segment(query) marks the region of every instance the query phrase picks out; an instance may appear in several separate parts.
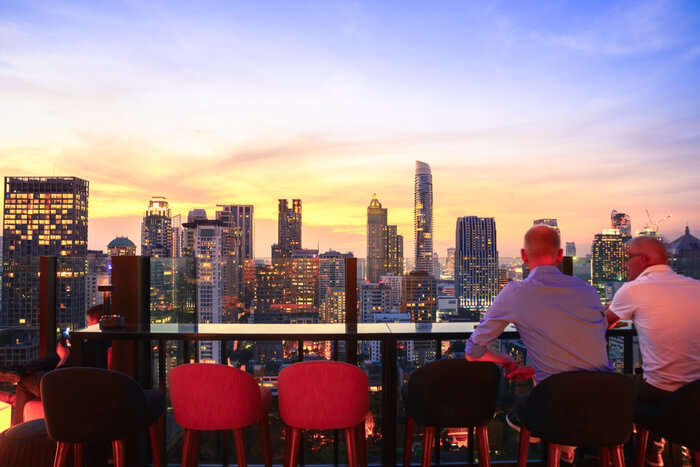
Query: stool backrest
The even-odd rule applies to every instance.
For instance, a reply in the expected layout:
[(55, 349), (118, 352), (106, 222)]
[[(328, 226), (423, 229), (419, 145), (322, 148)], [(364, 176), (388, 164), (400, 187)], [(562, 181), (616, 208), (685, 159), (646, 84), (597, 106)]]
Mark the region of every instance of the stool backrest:
[(369, 410), (368, 376), (360, 369), (347, 363), (330, 361), (309, 361), (291, 365), (280, 372), (278, 380), (278, 386), (280, 413), (284, 422), (291, 427), (316, 430), (348, 428), (357, 425), (363, 421)]
[(469, 362), (464, 359), (446, 359), (433, 362), (414, 371), (411, 375), (408, 383), (407, 400), (407, 414), (419, 424), (441, 427), (470, 426), (483, 426), (492, 418), (496, 408), (500, 371), (495, 364), (488, 362)]
[(698, 380), (687, 384), (674, 392), (667, 397), (662, 407), (663, 413), (666, 419), (670, 422), (664, 433), (659, 433), (672, 440), (685, 446), (692, 450), (700, 450), (700, 427), (698, 427), (698, 420), (700, 420), (700, 380)]
[(124, 374), (105, 369), (82, 367), (56, 369), (43, 376), (40, 384), (42, 401), (48, 434), (54, 440), (64, 442), (80, 442), (122, 440), (146, 428), (146, 402), (141, 387), (131, 378)]
[(228, 430), (245, 427), (254, 423), (260, 419), (262, 411), (262, 404), (259, 386), (253, 377), (247, 373), (236, 368), (215, 364), (181, 364), (169, 372), (169, 387), (174, 416), (177, 423), (186, 429), (201, 430)]
[(631, 435), (634, 411), (633, 377), (607, 372), (583, 371), (573, 371), (550, 376), (531, 390), (527, 405), (527, 413), (522, 416), (523, 421), (533, 434), (553, 443), (587, 447), (614, 446), (625, 443)]

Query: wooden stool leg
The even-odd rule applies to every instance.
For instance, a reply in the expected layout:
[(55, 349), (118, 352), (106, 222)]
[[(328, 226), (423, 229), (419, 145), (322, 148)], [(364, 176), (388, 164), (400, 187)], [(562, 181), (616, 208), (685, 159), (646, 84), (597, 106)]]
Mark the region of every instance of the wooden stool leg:
[(547, 460), (547, 467), (559, 467), (560, 457), (560, 452), (561, 450), (560, 445), (552, 443), (548, 443)]
[(356, 431), (355, 427), (345, 429), (347, 449), (348, 467), (357, 467), (357, 452)]
[(125, 450), (125, 440), (116, 440), (112, 442), (114, 462), (114, 467), (126, 467)]
[(612, 448), (611, 447), (612, 458), (612, 462), (614, 467), (625, 467), (624, 450), (624, 445), (618, 445)]
[(73, 443), (74, 465), (74, 467), (84, 467), (84, 448), (83, 443)]
[(610, 448), (606, 447), (600, 447), (599, 450), (599, 463), (600, 467), (610, 467), (611, 452)]
[(644, 467), (646, 458), (646, 450), (648, 442), (649, 436), (649, 432), (646, 428), (636, 425), (637, 433), (635, 447), (635, 457), (634, 462), (637, 467)]
[(487, 426), (481, 426), (476, 428), (478, 442), (479, 462), (479, 467), (490, 467), (490, 451), (489, 446)]
[(529, 448), (530, 433), (528, 429), (522, 424), (520, 433), (518, 455), (518, 467), (525, 467), (527, 463)]
[(691, 456), (694, 467), (700, 467), (700, 450), (693, 450), (691, 454)]
[(299, 450), (301, 446), (301, 440), (302, 430), (298, 428), (293, 428), (289, 427), (290, 438), (289, 445), (289, 456), (287, 460), (287, 467), (297, 467), (298, 463), (298, 458)]
[(271, 457), (270, 442), (269, 423), (269, 419), (267, 411), (262, 418), (260, 422), (261, 427), (262, 443), (263, 447), (264, 463), (265, 467), (272, 467)]
[(245, 445), (244, 433), (242, 427), (237, 429), (233, 430), (234, 434), (236, 449), (237, 462), (239, 467), (247, 467)]
[(63, 467), (66, 465), (70, 451), (70, 443), (57, 442), (55, 458), (54, 459), (54, 467)]
[(198, 457), (198, 431), (195, 430), (185, 429), (184, 434), (182, 460), (182, 467), (191, 467), (197, 465)]
[(411, 417), (407, 417), (406, 421), (404, 443), (404, 460), (403, 467), (410, 467), (411, 457), (411, 448), (413, 440), (414, 421)]
[(424, 429), (423, 454), (423, 458), (422, 467), (430, 467), (432, 460), (432, 450), (434, 442), (436, 428), (427, 426)]
[(356, 445), (358, 465), (361, 467), (367, 467), (367, 458), (366, 435), (366, 431), (364, 419), (356, 428)]
[(153, 462), (153, 467), (163, 467), (162, 437), (161, 422), (161, 418), (157, 420), (149, 426), (149, 437), (151, 445), (152, 458)]

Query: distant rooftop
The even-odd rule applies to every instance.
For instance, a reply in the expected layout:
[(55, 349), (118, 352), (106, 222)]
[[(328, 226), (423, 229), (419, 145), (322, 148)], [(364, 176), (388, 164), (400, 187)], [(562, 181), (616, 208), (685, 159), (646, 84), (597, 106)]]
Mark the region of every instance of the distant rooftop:
[(695, 250), (700, 249), (700, 239), (690, 234), (689, 228), (690, 227), (686, 226), (684, 235), (680, 237), (668, 244), (668, 251), (672, 254), (676, 254), (681, 251), (688, 250)]
[(107, 246), (109, 248), (120, 248), (131, 247), (135, 248), (137, 246), (127, 237), (117, 237), (111, 241)]

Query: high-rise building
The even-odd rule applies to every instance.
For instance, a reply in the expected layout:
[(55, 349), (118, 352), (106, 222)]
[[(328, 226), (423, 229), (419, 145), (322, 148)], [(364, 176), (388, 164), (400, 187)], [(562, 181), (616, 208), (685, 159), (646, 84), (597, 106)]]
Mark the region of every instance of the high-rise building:
[[(184, 223), (183, 227), (192, 234), (187, 236), (193, 240), (190, 250), (194, 258), (196, 279), (197, 311), (199, 323), (222, 323), (222, 300), (223, 296), (222, 279), (223, 247), (223, 227), (221, 222), (217, 220), (198, 219), (193, 222)], [(220, 362), (220, 341), (202, 341), (199, 346), (200, 360), (215, 362)]]
[(576, 246), (575, 242), (566, 242), (565, 251), (565, 255), (567, 256), (576, 257)]
[(302, 245), (302, 203), (300, 199), (293, 199), (291, 209), (288, 205), (288, 200), (284, 199), (279, 199), (278, 210), (278, 240), (277, 244), (272, 246), (272, 257), (289, 257), (294, 250), (301, 249)]
[(157, 258), (168, 258), (173, 256), (172, 251), (172, 247), (173, 243), (170, 210), (168, 203), (164, 197), (156, 196), (151, 199), (142, 222), (141, 251), (141, 255)]
[(117, 256), (115, 255), (108, 255), (99, 250), (88, 250), (86, 258), (87, 265), (86, 282), (86, 309), (103, 303), (103, 293), (98, 290), (99, 285), (108, 285), (110, 282), (110, 256)]
[(380, 281), (390, 287), (391, 291), (391, 313), (397, 313), (400, 311), (402, 300), (402, 287), (403, 279), (402, 275), (390, 274), (385, 275), (381, 276)]
[(365, 282), (359, 286), (359, 317), (361, 322), (368, 323), (376, 322), (375, 315), (378, 313), (387, 313), (391, 311), (391, 289), (389, 285), (379, 282), (380, 283)]
[(676, 273), (697, 279), (700, 279), (700, 239), (690, 234), (689, 227), (686, 225), (684, 234), (680, 237), (668, 244), (667, 248), (669, 256), (670, 264)]
[(414, 229), (415, 251), (415, 271), (425, 271), (433, 275), (433, 201), (432, 178), (431, 170), (429, 165), (420, 161), (416, 161), (415, 174), (414, 197)]
[(454, 279), (455, 261), (455, 256), (456, 248), (447, 248), (446, 266), (445, 267), (447, 279)]
[(437, 252), (433, 252), (433, 274), (438, 281), (441, 277), (442, 268), (440, 263), (439, 256)]
[(609, 301), (626, 278), (626, 273), (624, 257), (624, 240), (618, 229), (607, 229), (600, 233), (595, 235), (594, 238), (591, 251), (592, 255), (591, 266), (591, 283), (598, 291), (602, 299)]
[(367, 209), (367, 272), (366, 277), (369, 282), (377, 282), (380, 276), (387, 273), (391, 273), (399, 275), (403, 273), (403, 237), (397, 233), (397, 225), (387, 225), (387, 209), (382, 207), (382, 205), (374, 194)]
[(474, 216), (465, 216), (457, 219), (456, 228), (455, 279), (455, 293), (461, 307), (475, 311), (484, 312), (491, 304), (498, 293), (498, 254), (496, 240), (496, 227), (494, 218), (482, 218)]
[(611, 216), (611, 228), (619, 230), (624, 243), (631, 239), (631, 221), (629, 215), (612, 209)]
[(352, 253), (342, 253), (332, 250), (319, 255), (319, 286), (320, 322), (341, 322), (340, 319), (345, 316), (345, 259), (354, 257)]
[(558, 234), (560, 234), (560, 230), (558, 226), (558, 220), (555, 218), (546, 218), (542, 219), (537, 219), (533, 221), (533, 226), (541, 225), (545, 225), (550, 227), (554, 229)]
[(171, 216), (172, 239), (172, 257), (177, 258), (181, 257), (182, 255), (183, 230), (182, 225), (182, 216), (179, 214), (172, 217)]
[(403, 276), (402, 291), (402, 299), (401, 312), (410, 314), (412, 322), (436, 322), (437, 296), (437, 282), (431, 272), (422, 271), (414, 271)]
[[(38, 349), (39, 305), (39, 256), (58, 256), (57, 289), (57, 326), (74, 328), (85, 326), (86, 287), (85, 283), (87, 246), (89, 182), (75, 177), (4, 177), (3, 241), (2, 314), (0, 318), (0, 325), (22, 332), (12, 341), (26, 343), (22, 358), (36, 358)], [(5, 364), (18, 363), (8, 354), (0, 356), (0, 363)]]
[(136, 256), (136, 245), (127, 237), (115, 237), (107, 246), (109, 256)]

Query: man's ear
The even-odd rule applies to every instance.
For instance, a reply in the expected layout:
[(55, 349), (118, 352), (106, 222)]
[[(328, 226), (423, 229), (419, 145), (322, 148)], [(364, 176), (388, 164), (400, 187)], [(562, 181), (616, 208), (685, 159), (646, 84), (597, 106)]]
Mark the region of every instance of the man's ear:
[(521, 257), (524, 263), (526, 264), (528, 263), (528, 259), (524, 248), (522, 248), (521, 251)]
[(561, 249), (559, 249), (557, 256), (556, 262), (557, 264), (561, 263), (561, 262), (563, 258), (563, 250)]

